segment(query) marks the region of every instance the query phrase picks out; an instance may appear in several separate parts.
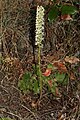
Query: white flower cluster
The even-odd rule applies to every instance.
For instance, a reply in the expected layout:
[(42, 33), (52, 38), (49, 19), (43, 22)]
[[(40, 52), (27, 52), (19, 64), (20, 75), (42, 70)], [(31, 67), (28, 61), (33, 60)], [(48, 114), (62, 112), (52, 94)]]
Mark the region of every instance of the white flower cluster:
[(35, 41), (35, 45), (42, 46), (42, 41), (44, 38), (44, 8), (41, 6), (37, 6), (37, 10), (36, 13), (37, 11), (36, 16), (36, 32)]

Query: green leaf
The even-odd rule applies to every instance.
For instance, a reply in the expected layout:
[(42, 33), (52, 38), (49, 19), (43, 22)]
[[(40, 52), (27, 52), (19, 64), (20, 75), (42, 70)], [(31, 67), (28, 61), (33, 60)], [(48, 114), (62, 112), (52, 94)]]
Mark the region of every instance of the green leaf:
[(61, 9), (61, 13), (62, 15), (69, 14), (71, 15), (76, 13), (77, 11), (76, 7), (74, 6), (67, 5), (63, 5)]
[(53, 67), (53, 65), (52, 64), (49, 64), (48, 63), (47, 68), (52, 69)]
[(52, 88), (51, 87), (51, 91), (55, 96), (55, 93), (56, 87)]
[(56, 73), (55, 75), (55, 79), (56, 79), (58, 83), (60, 83), (64, 85), (67, 85), (68, 81), (68, 75), (64, 74), (65, 73), (59, 74), (61, 73)]
[(52, 87), (50, 88), (52, 93), (55, 95), (56, 87), (57, 87), (57, 83), (54, 83)]
[(22, 80), (21, 79), (18, 83), (18, 86), (20, 89), (21, 90), (24, 92), (26, 92), (27, 88), (25, 82)]
[(26, 92), (30, 90), (32, 86), (31, 73), (28, 72), (24, 74), (22, 80), (21, 79), (18, 83), (18, 86), (20, 89), (21, 90), (24, 92)]
[(56, 73), (55, 76), (55, 80), (56, 78), (57, 82), (62, 83), (65, 78), (65, 74), (64, 73), (60, 74), (61, 73)]
[(48, 20), (51, 22), (57, 19), (58, 15), (59, 15), (59, 11), (57, 7), (58, 6), (52, 6), (51, 10), (49, 12), (48, 16)]
[(30, 80), (31, 76), (32, 75), (28, 72), (26, 72), (23, 76), (23, 78), (22, 78), (25, 82), (29, 80)]
[(39, 93), (39, 85), (37, 80), (34, 80), (33, 86), (33, 90), (35, 94)]
[(56, 87), (58, 86), (56, 82), (53, 81), (53, 85), (51, 87), (47, 82), (48, 90), (49, 91), (51, 91), (55, 96)]
[(30, 73), (25, 73), (22, 79), (26, 87), (29, 88), (29, 85), (31, 77)]
[(62, 85), (67, 85), (68, 83), (68, 79), (69, 79), (68, 75), (66, 75), (64, 81), (63, 79)]

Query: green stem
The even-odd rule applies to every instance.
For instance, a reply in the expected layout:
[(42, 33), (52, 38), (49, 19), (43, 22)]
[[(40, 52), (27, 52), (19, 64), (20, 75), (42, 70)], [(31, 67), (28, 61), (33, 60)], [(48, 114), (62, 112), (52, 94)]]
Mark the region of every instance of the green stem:
[(41, 56), (40, 58), (41, 54), (41, 47), (39, 43), (38, 48), (38, 58), (39, 70), (39, 75), (40, 87), (40, 99), (42, 96), (42, 84), (41, 71), (41, 61), (40, 63), (41, 59)]

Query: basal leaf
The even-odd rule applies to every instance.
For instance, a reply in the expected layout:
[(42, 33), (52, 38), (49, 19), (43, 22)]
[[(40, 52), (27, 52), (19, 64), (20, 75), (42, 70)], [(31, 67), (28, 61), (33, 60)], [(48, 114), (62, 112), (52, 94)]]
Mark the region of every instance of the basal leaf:
[(57, 82), (62, 83), (65, 78), (65, 74), (64, 73), (60, 74), (61, 73), (56, 73), (55, 76), (55, 80), (56, 78)]
[(57, 84), (55, 82), (51, 88), (50, 88), (52, 93), (55, 95), (56, 94), (56, 90)]
[(23, 80), (25, 85), (29, 88), (30, 87), (28, 87), (30, 82), (31, 76), (32, 74), (28, 72), (26, 72), (23, 76), (22, 80)]
[(67, 85), (68, 81), (68, 75), (64, 73), (60, 74), (61, 73), (56, 73), (55, 76), (55, 78), (58, 84), (59, 83), (65, 85)]
[(25, 80), (29, 80), (31, 76), (32, 75), (28, 72), (26, 72), (23, 76), (24, 81)]
[(38, 81), (36, 80), (34, 80), (33, 86), (33, 90), (35, 94), (39, 93), (39, 88)]
[(62, 83), (63, 85), (67, 85), (68, 83), (68, 78), (69, 78), (67, 74), (66, 76)]
[(19, 90), (26, 91), (27, 88), (25, 82), (22, 80), (21, 79), (18, 83), (18, 87), (21, 89)]

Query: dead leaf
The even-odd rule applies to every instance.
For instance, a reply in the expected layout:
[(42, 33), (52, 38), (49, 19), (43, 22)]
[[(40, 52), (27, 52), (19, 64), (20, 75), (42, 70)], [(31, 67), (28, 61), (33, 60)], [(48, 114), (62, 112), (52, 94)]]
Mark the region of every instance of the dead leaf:
[(51, 72), (51, 69), (46, 69), (46, 71), (42, 74), (45, 76), (50, 76)]
[(37, 106), (37, 102), (33, 101), (32, 100), (31, 106), (34, 108), (38, 107)]
[(74, 56), (71, 57), (67, 56), (66, 56), (65, 60), (64, 58), (65, 62), (70, 62), (68, 63), (74, 64), (80, 61), (79, 59)]
[(61, 20), (73, 20), (69, 14), (65, 15), (61, 15)]
[(74, 73), (71, 72), (70, 75), (70, 80), (75, 80), (76, 77), (75, 77)]
[(67, 69), (64, 63), (59, 61), (58, 62), (54, 62), (53, 64), (56, 68), (57, 66), (57, 68), (59, 71), (60, 72), (65, 72), (66, 74), (67, 70)]

